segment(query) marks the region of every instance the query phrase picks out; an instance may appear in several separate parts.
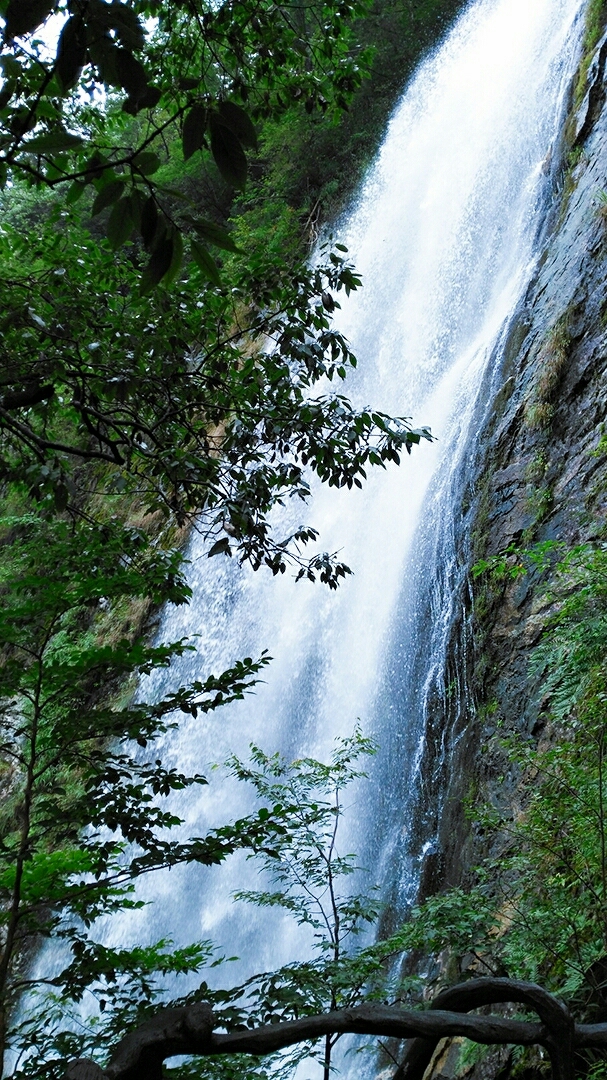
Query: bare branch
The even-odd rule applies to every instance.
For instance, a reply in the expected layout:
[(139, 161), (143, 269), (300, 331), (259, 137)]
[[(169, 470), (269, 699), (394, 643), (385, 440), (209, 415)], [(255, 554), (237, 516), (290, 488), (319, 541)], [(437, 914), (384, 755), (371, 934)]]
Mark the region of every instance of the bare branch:
[[(65, 1080), (161, 1080), (163, 1059), (177, 1053), (208, 1056), (234, 1054), (267, 1055), (296, 1044), (332, 1035), (345, 1033), (401, 1039), (413, 1039), (394, 1079), (421, 1076), (437, 1042), (444, 1037), (462, 1036), (485, 1045), (511, 1044), (544, 1046), (550, 1052), (555, 1080), (566, 1080), (573, 1075), (572, 1054), (574, 1047), (607, 1047), (607, 1024), (574, 1025), (567, 1007), (537, 985), (507, 979), (481, 978), (450, 988), (438, 996), (427, 1010), (405, 1010), (400, 1007), (368, 1004), (248, 1030), (219, 1034), (212, 1032), (216, 1018), (208, 1004), (160, 1010), (157, 1015), (126, 1036), (117, 1046), (105, 1071), (90, 1061), (82, 1059), (70, 1063)], [(496, 1016), (467, 1015), (466, 1011), (504, 1002), (520, 1003), (538, 1014), (541, 1023)]]
[[(555, 1080), (573, 1077), (572, 1054), (574, 1042), (574, 1025), (567, 1007), (546, 991), (536, 984), (501, 978), (485, 977), (458, 984), (440, 993), (429, 1006), (432, 1011), (446, 1009), (464, 1012), (496, 1003), (518, 1003), (534, 1010), (545, 1025), (544, 1031), (549, 1033), (547, 1039), (539, 1040), (550, 1052)], [(429, 1039), (416, 1038), (409, 1045), (393, 1080), (421, 1080), (437, 1046), (439, 1038)]]

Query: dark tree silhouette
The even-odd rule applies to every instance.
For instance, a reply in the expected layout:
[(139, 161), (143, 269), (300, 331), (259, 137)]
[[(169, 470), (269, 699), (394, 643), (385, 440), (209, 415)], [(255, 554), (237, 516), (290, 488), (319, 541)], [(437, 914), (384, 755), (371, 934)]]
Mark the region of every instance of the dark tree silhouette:
[[(586, 1048), (607, 1048), (607, 1024), (576, 1024), (567, 1006), (536, 984), (502, 978), (488, 978), (470, 980), (452, 987), (439, 994), (426, 1011), (406, 1010), (396, 1006), (366, 1004), (329, 1013), (227, 1034), (214, 1034), (215, 1017), (210, 1006), (203, 1004), (162, 1010), (119, 1042), (106, 1069), (84, 1058), (68, 1065), (66, 1080), (162, 1080), (162, 1064), (165, 1058), (178, 1054), (201, 1055), (249, 1054), (262, 1056), (295, 1044), (335, 1033), (348, 1033), (410, 1040), (393, 1080), (421, 1080), (439, 1040), (446, 1037), (461, 1036), (485, 1045), (511, 1044), (544, 1046), (551, 1058), (553, 1080), (574, 1080), (574, 1051)], [(539, 1022), (489, 1015), (467, 1015), (470, 1011), (501, 1003), (516, 1003), (537, 1014)]]

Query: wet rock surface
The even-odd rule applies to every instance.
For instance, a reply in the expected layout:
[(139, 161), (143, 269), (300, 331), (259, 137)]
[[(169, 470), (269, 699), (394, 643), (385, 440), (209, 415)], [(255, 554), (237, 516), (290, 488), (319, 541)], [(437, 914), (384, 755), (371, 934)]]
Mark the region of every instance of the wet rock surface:
[[(468, 483), (462, 552), (473, 563), (504, 552), (511, 545), (521, 548), (547, 540), (558, 540), (569, 546), (604, 537), (607, 498), (607, 361), (607, 114), (603, 57), (600, 64), (601, 94), (594, 85), (591, 127), (586, 120), (579, 161), (569, 173), (561, 172), (538, 270), (514, 320), (502, 365), (501, 388), (478, 447)], [(534, 573), (487, 589), (481, 578), (473, 583), (473, 641), (468, 676), (475, 703), (452, 760), (440, 835), (444, 884), (462, 882), (473, 859), (484, 854), (463, 814), (462, 801), (472, 784), (489, 785), (493, 801), (510, 802), (517, 777), (502, 774), (492, 744), (498, 719), (503, 727), (538, 735), (542, 706), (541, 688), (529, 673), (529, 653), (540, 637), (548, 610), (544, 596), (546, 576)], [(607, 52), (606, 38), (597, 47), (596, 58)], [(591, 64), (589, 78), (596, 79), (598, 61)]]
[[(504, 552), (511, 544), (520, 549), (548, 540), (562, 541), (567, 547), (605, 537), (607, 500), (607, 172), (606, 34), (594, 52), (581, 105), (567, 120), (568, 141), (561, 156), (575, 163), (555, 174), (554, 196), (537, 272), (513, 321), (502, 360), (500, 387), (464, 478), (460, 557), (471, 565)], [(530, 656), (541, 635), (550, 609), (545, 594), (548, 575), (533, 571), (523, 578), (488, 583), (486, 574), (471, 580), (471, 590), (461, 597), (462, 617), (453, 628), (453, 656), (467, 656), (470, 702), (466, 710), (458, 709), (458, 731), (449, 731), (449, 716), (443, 720), (451, 748), (438, 827), (438, 843), (421, 878), (421, 897), (450, 885), (463, 884), (494, 843), (464, 812), (465, 801), (471, 794), (510, 809), (520, 803), (519, 778), (499, 746), (505, 732), (518, 731), (540, 740), (544, 729), (541, 680), (530, 672)], [(428, 1074), (434, 1080), (466, 1075), (471, 1080), (510, 1075), (504, 1053), (464, 1067), (452, 1040), (445, 1044)], [(430, 739), (422, 776), (429, 777), (434, 769)], [(473, 636), (465, 651), (460, 643), (464, 634)]]

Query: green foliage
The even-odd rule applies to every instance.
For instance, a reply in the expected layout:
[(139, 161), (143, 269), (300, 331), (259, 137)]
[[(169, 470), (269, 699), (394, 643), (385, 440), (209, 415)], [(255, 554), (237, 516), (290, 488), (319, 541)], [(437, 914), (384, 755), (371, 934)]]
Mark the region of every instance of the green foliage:
[(587, 6), (585, 31), (583, 47), (583, 53), (574, 94), (575, 103), (580, 104), (586, 89), (586, 78), (594, 51), (603, 33), (607, 17), (607, 8), (604, 0), (590, 0)]
[[(522, 573), (551, 571), (544, 597), (549, 613), (541, 641), (533, 656), (533, 672), (541, 681), (547, 728), (539, 747), (532, 739), (512, 735), (501, 743), (519, 783), (519, 809), (499, 809), (476, 796), (468, 809), (478, 832), (487, 836), (494, 854), (477, 869), (474, 886), (450, 890), (423, 903), (398, 936), (404, 948), (419, 948), (438, 956), (446, 949), (450, 957), (449, 978), (491, 970), (495, 974), (536, 981), (567, 1000), (575, 1015), (586, 1022), (604, 1019), (607, 1012), (606, 975), (607, 939), (607, 663), (607, 553), (604, 546), (583, 545), (563, 554), (563, 545), (550, 541), (523, 553), (512, 547), (501, 557), (478, 565), (477, 574), (495, 574), (499, 580), (515, 579)], [(579, 1067), (585, 1076), (591, 1066), (600, 1075), (605, 1062), (580, 1059)]]
[[(182, 822), (165, 799), (207, 779), (163, 766), (153, 744), (176, 723), (179, 713), (204, 714), (247, 693), (267, 659), (238, 661), (231, 670), (178, 689), (159, 702), (112, 705), (107, 694), (120, 680), (165, 666), (192, 646), (184, 641), (154, 646), (124, 638), (109, 646), (98, 639), (100, 607), (140, 593), (157, 602), (184, 603), (189, 595), (178, 554), (162, 552), (136, 529), (80, 526), (33, 515), (1, 522), (11, 541), (2, 566), (0, 632), (3, 647), (0, 681), (3, 732), (0, 753), (12, 787), (11, 813), (4, 812), (0, 845), (0, 919), (3, 930), (0, 958), (0, 1010), (2, 1050), (15, 1040), (30, 1047), (25, 1074), (46, 1075), (42, 1060), (58, 1051), (66, 1036), (59, 1031), (53, 1043), (51, 1014), (80, 1000), (85, 992), (107, 1002), (114, 986), (118, 997), (110, 1017), (117, 1033), (153, 999), (154, 973), (195, 969), (207, 958), (208, 947), (172, 952), (165, 941), (151, 949), (117, 953), (95, 943), (88, 930), (98, 917), (141, 905), (132, 892), (135, 879), (153, 870), (186, 862), (216, 864), (237, 848), (271, 844), (271, 838), (285, 827), (276, 811), (219, 828), (206, 837), (176, 840), (168, 834)], [(16, 1019), (12, 1033), (6, 1029), (22, 991), (36, 992), (36, 981), (23, 976), (22, 961), (32, 943), (50, 937), (64, 945), (65, 967), (51, 979), (52, 995), (40, 1002), (35, 1021)], [(40, 1027), (40, 1011), (50, 1010), (47, 1042)]]
[[(349, 23), (365, 9), (358, 0), (282, 5), (267, 3), (164, 5), (155, 0), (51, 2), (5, 0), (0, 9), (5, 24), (0, 59), (4, 79), (0, 95), (0, 176), (3, 184), (23, 178), (39, 187), (69, 189), (68, 202), (77, 202), (88, 187), (94, 194), (93, 215), (112, 205), (115, 209), (107, 226), (110, 242), (117, 247), (136, 229), (150, 254), (144, 278), (146, 289), (180, 272), (179, 227), (168, 206), (162, 184), (154, 178), (163, 159), (166, 141), (180, 137), (185, 161), (199, 153), (210, 154), (223, 180), (233, 188), (244, 189), (248, 171), (247, 151), (257, 149), (256, 122), (280, 115), (296, 100), (309, 112), (342, 110), (361, 80), (363, 70), (353, 54)], [(55, 55), (50, 57), (40, 36), (50, 14), (63, 21)], [(151, 203), (156, 212), (153, 229), (143, 209)], [(110, 124), (105, 94), (111, 95)], [(130, 122), (142, 115), (144, 124)]]
[[(192, 647), (185, 640), (160, 647), (121, 631), (125, 609), (188, 601), (181, 555), (163, 550), (158, 518), (181, 525), (195, 518), (208, 539), (208, 555), (231, 554), (279, 574), (294, 560), (298, 575), (334, 586), (349, 570), (326, 553), (303, 557), (316, 532), (302, 525), (290, 537), (272, 535), (270, 509), (291, 497), (307, 499), (310, 472), (332, 486), (361, 486), (370, 465), (386, 466), (430, 433), (370, 409), (357, 410), (335, 389), (357, 362), (331, 320), (340, 300), (361, 284), (342, 246), (327, 246), (315, 268), (305, 267), (301, 227), (312, 211), (309, 170), (319, 163), (325, 208), (334, 207), (379, 135), (405, 70), (393, 55), (389, 87), (363, 98), (345, 137), (336, 123), (357, 94), (371, 58), (367, 38), (357, 45), (351, 24), (368, 10), (359, 2), (165, 4), (152, 0), (0, 0), (0, 186), (2, 194), (0, 301), (4, 361), (0, 375), (0, 482), (7, 515), (0, 526), (0, 696), (3, 724), (0, 767), (7, 796), (0, 810), (0, 896), (3, 930), (0, 960), (0, 1043), (24, 1054), (17, 1075), (59, 1078), (68, 1057), (97, 1054), (152, 1011), (176, 977), (217, 961), (208, 942), (175, 950), (168, 941), (114, 950), (95, 941), (95, 920), (140, 906), (133, 886), (140, 875), (184, 862), (218, 863), (238, 847), (258, 852), (277, 875), (275, 892), (248, 899), (289, 909), (320, 936), (310, 963), (267, 975), (229, 994), (202, 984), (192, 997), (212, 1001), (227, 1027), (346, 1001), (384, 986), (386, 949), (356, 951), (352, 941), (375, 914), (374, 902), (320, 884), (327, 869), (334, 884), (352, 874), (353, 859), (336, 855), (334, 830), (340, 818), (339, 790), (357, 774), (356, 759), (371, 748), (359, 734), (338, 748), (329, 767), (309, 760), (288, 768), (258, 753), (248, 780), (285, 789), (260, 812), (201, 837), (176, 840), (178, 793), (207, 779), (166, 768), (158, 756), (157, 742), (183, 712), (195, 718), (245, 694), (268, 659), (243, 659), (227, 672), (206, 676), (151, 705), (131, 701), (126, 685)], [(410, 65), (459, 2), (430, 0), (411, 9)], [(276, 1075), (281, 1065), (246, 1061), (180, 1066), (182, 1075)], [(44, 938), (56, 943), (61, 964), (47, 984), (37, 984), (27, 959)], [(404, 18), (390, 5), (382, 15), (377, 74)], [(297, 836), (316, 898), (296, 890)], [(45, 20), (52, 14), (64, 23), (50, 57)], [(354, 130), (364, 114), (369, 124), (359, 139)], [(29, 1008), (15, 1010), (25, 993)], [(330, 1068), (330, 1041), (322, 1059)]]
[(531, 429), (544, 430), (549, 431), (555, 412), (559, 387), (565, 373), (571, 347), (570, 312), (565, 312), (554, 324), (542, 345), (537, 360), (537, 370), (526, 406), (525, 415), (527, 423)]
[[(313, 944), (310, 959), (249, 981), (247, 992), (258, 1023), (271, 1023), (353, 1005), (361, 998), (370, 971), (355, 949), (356, 937), (378, 918), (379, 908), (371, 890), (354, 894), (347, 890), (348, 879), (360, 870), (353, 854), (340, 854), (338, 830), (343, 813), (342, 796), (347, 785), (366, 776), (359, 766), (360, 757), (374, 753), (375, 745), (356, 728), (352, 736), (338, 741), (328, 764), (307, 757), (289, 764), (277, 754), (269, 757), (257, 747), (252, 747), (250, 764), (233, 757), (227, 764), (237, 778), (252, 785), (259, 801), (283, 815), (287, 827), (268, 853), (254, 856), (261, 863), (274, 888), (269, 890), (239, 890), (234, 899), (288, 912), (298, 924), (311, 929)], [(332, 1051), (340, 1035), (327, 1036), (319, 1060), (323, 1061), (325, 1076), (330, 1073)], [(318, 1055), (306, 1046), (293, 1051), (292, 1062)], [(270, 811), (258, 811), (265, 817)]]
[(334, 123), (320, 123), (318, 114), (292, 107), (279, 118), (270, 118), (260, 131), (260, 153), (263, 169), (261, 177), (253, 176), (244, 197), (238, 199), (238, 208), (245, 216), (258, 214), (270, 196), (273, 204), (295, 211), (306, 240), (315, 239), (320, 225), (342, 213), (355, 193), (383, 138), (387, 121), (407, 81), (425, 52), (434, 48), (464, 5), (463, 0), (375, 0), (353, 25), (353, 35), (360, 49), (358, 59), (370, 73), (347, 101), (348, 108)]
[[(146, 947), (113, 948), (96, 941), (95, 919), (142, 906), (132, 886), (141, 874), (183, 862), (218, 863), (237, 848), (248, 848), (277, 887), (274, 891), (240, 892), (235, 899), (289, 911), (298, 923), (313, 928), (315, 947), (309, 961), (257, 975), (230, 990), (216, 990), (203, 978), (196, 989), (173, 1003), (212, 1002), (219, 1025), (231, 1030), (286, 1020), (357, 1002), (376, 960), (355, 955), (354, 938), (377, 917), (377, 904), (343, 887), (357, 869), (353, 856), (338, 854), (338, 832), (344, 787), (363, 776), (358, 759), (374, 750), (357, 728), (353, 736), (338, 742), (327, 765), (309, 758), (289, 764), (254, 747), (249, 765), (232, 758), (227, 765), (240, 780), (252, 784), (261, 806), (253, 815), (185, 844), (166, 838), (181, 820), (158, 805), (158, 798), (206, 780), (201, 776), (185, 777), (140, 753), (131, 753), (124, 741), (116, 752), (100, 745), (105, 734), (122, 734), (152, 750), (157, 735), (174, 722), (175, 708), (206, 711), (247, 691), (260, 665), (249, 661), (203, 687), (193, 686), (154, 706), (138, 706), (125, 712), (90, 708), (78, 735), (67, 741), (58, 721), (64, 710), (39, 662), (32, 660), (32, 676), (43, 687), (39, 706), (20, 718), (19, 731), (1, 747), (21, 767), (21, 825), (7, 830), (0, 854), (0, 887), (5, 905), (4, 1007), (9, 1012), (16, 996), (27, 989), (27, 1001), (6, 1036), (10, 1048), (28, 1050), (13, 1076), (62, 1077), (66, 1059), (86, 1054), (103, 1061), (108, 1047), (129, 1028), (151, 1015), (169, 986), (179, 989), (178, 977), (225, 962), (207, 941), (176, 949), (165, 939)], [(287, 1076), (298, 1062), (316, 1054), (306, 1045), (262, 1063), (242, 1057), (231, 1063), (204, 1060), (170, 1071), (175, 1078), (232, 1075)], [(63, 970), (51, 978), (24, 979), (16, 946), (41, 935), (62, 943)], [(330, 1037), (321, 1056), (328, 1071), (336, 1036)], [(46, 666), (57, 676), (52, 640)], [(149, 648), (140, 667), (156, 662)], [(28, 702), (27, 679), (22, 679), (21, 698)], [(79, 657), (77, 645), (71, 642), (70, 658)]]
[[(74, 486), (73, 461), (92, 463), (87, 476), (93, 492), (145, 496), (148, 512), (158, 510), (182, 523), (194, 515), (213, 543), (223, 534), (221, 550), (283, 573), (288, 558), (317, 535), (304, 527), (290, 537), (273, 538), (268, 518), (271, 507), (287, 497), (308, 498), (310, 469), (331, 486), (361, 486), (367, 466), (392, 461), (429, 433), (413, 431), (405, 420), (353, 408), (343, 394), (311, 393), (321, 380), (342, 381), (356, 362), (344, 338), (332, 327), (330, 313), (338, 304), (336, 297), (357, 288), (360, 283), (343, 252), (327, 250), (316, 268), (286, 268), (261, 254), (232, 270), (232, 288), (211, 289), (196, 275), (167, 293), (150, 296), (137, 289), (137, 272), (128, 258), (111, 253), (63, 215), (59, 234), (52, 218), (34, 245), (8, 226), (0, 237), (0, 257), (5, 271), (0, 285), (6, 365), (0, 413), (0, 479), (23, 487), (43, 508), (77, 508), (83, 485)], [(305, 573), (334, 585), (345, 569), (318, 559), (299, 562)], [(227, 233), (210, 223), (196, 226), (228, 250), (236, 247)]]
[[(354, 410), (343, 394), (314, 392), (321, 382), (342, 380), (355, 362), (346, 340), (331, 326), (340, 291), (348, 294), (361, 284), (343, 252), (326, 250), (324, 261), (309, 270), (299, 242), (287, 245), (297, 253), (285, 261), (284, 233), (273, 244), (224, 226), (235, 188), (244, 188), (250, 155), (258, 153), (258, 129), (303, 109), (303, 116), (329, 119), (345, 108), (362, 80), (365, 62), (352, 37), (351, 22), (366, 10), (357, 0), (277, 6), (272, 3), (163, 5), (157, 2), (58, 1), (53, 4), (2, 5), (6, 25), (1, 52), (0, 165), (10, 182), (4, 197), (5, 223), (0, 236), (2, 332), (7, 352), (0, 382), (0, 483), (16, 485), (45, 508), (81, 514), (93, 494), (146, 498), (149, 514), (158, 510), (181, 525), (195, 517), (214, 554), (232, 554), (281, 574), (292, 559), (303, 576), (335, 586), (348, 569), (325, 552), (304, 558), (303, 548), (317, 537), (304, 525), (288, 537), (272, 535), (267, 515), (287, 497), (308, 498), (310, 471), (332, 486), (361, 485), (368, 465), (395, 461), (428, 433), (376, 412)], [(49, 14), (64, 20), (55, 57), (38, 37)]]
[(471, 572), (473, 579), (487, 575), (496, 581), (515, 580), (534, 570), (541, 574), (548, 570), (554, 560), (554, 555), (559, 553), (563, 547), (561, 542), (549, 540), (538, 543), (529, 548), (521, 548), (516, 542), (512, 542), (504, 551), (488, 559), (481, 559), (471, 567)]

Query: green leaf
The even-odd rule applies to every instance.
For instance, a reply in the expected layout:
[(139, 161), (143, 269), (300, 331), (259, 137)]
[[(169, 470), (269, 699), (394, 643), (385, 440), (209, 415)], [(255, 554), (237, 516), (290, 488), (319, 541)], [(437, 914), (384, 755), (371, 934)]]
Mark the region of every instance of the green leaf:
[(47, 152), (58, 152), (72, 150), (82, 146), (85, 141), (79, 136), (71, 134), (61, 129), (36, 136), (26, 142), (23, 149), (28, 152), (42, 153)]
[(212, 545), (212, 546), (208, 553), (208, 558), (209, 558), (222, 553), (231, 556), (231, 551), (229, 539), (227, 537), (223, 537)]
[(211, 150), (219, 171), (225, 180), (236, 189), (243, 190), (246, 184), (247, 172), (247, 164), (246, 157), (239, 140), (232, 130), (224, 125), (217, 115), (213, 114), (210, 119), (211, 137)]
[(219, 114), (221, 122), (232, 131), (243, 145), (255, 150), (257, 149), (257, 133), (253, 124), (248, 114), (241, 107), (230, 101), (223, 101), (219, 103)]
[(150, 151), (145, 151), (136, 155), (133, 160), (133, 164), (136, 169), (144, 175), (151, 175), (157, 171), (161, 165), (161, 161), (158, 155)]
[(121, 197), (124, 190), (124, 181), (120, 179), (114, 179), (105, 185), (99, 193), (94, 201), (91, 213), (92, 217), (96, 216), (108, 206), (114, 203)]
[(0, 59), (0, 66), (2, 68), (5, 78), (18, 79), (22, 76), (23, 72), (22, 66), (14, 56), (6, 55)]
[(160, 89), (149, 84), (144, 94), (140, 96), (127, 98), (123, 104), (122, 109), (125, 112), (132, 115), (136, 115), (145, 108), (154, 108), (158, 103), (162, 95)]
[(182, 141), (184, 160), (188, 160), (193, 154), (203, 146), (205, 133), (207, 122), (207, 112), (201, 105), (194, 105), (186, 117), (183, 126)]
[(163, 279), (163, 283), (166, 287), (173, 283), (177, 277), (183, 261), (183, 239), (181, 233), (176, 229), (172, 229), (173, 251), (170, 265)]
[(149, 248), (152, 244), (156, 233), (159, 221), (159, 217), (156, 202), (154, 197), (150, 196), (144, 204), (141, 213), (141, 220), (140, 229), (142, 238), (145, 246)]
[(207, 249), (196, 240), (192, 239), (190, 243), (191, 250), (194, 260), (206, 278), (217, 287), (221, 287), (221, 277), (217, 266)]
[(145, 201), (143, 194), (136, 188), (134, 188), (128, 197), (133, 229), (140, 230), (141, 226), (141, 221), (142, 211)]
[(86, 170), (85, 183), (88, 184), (103, 177), (105, 167), (108, 165), (107, 158), (96, 150), (86, 164)]
[(118, 57), (119, 49), (108, 35), (98, 34), (89, 40), (88, 46), (91, 59), (98, 69), (103, 82), (109, 86), (121, 86), (118, 70)]
[(20, 37), (30, 33), (43, 23), (55, 7), (56, 0), (10, 0), (6, 13), (6, 24), (5, 37), (9, 40), (14, 37)]
[(56, 75), (64, 91), (72, 88), (76, 83), (85, 63), (87, 54), (85, 28), (81, 17), (77, 15), (70, 18), (65, 24), (59, 37), (55, 68)]
[(119, 199), (114, 205), (108, 220), (107, 231), (107, 235), (108, 241), (113, 250), (117, 250), (129, 237), (133, 228), (133, 218), (130, 197)]
[(196, 219), (187, 215), (187, 220), (201, 237), (208, 242), (222, 249), (236, 253), (242, 253), (235, 243), (231, 235), (224, 229), (215, 223), (204, 219)]
[(9, 79), (5, 81), (4, 85), (0, 91), (0, 110), (4, 109), (11, 99), (17, 90), (18, 86), (17, 80)]
[(86, 184), (81, 181), (74, 181), (68, 190), (66, 197), (66, 202), (69, 206), (75, 204), (81, 197), (86, 189)]
[(145, 294), (154, 288), (170, 270), (173, 262), (174, 246), (174, 237), (166, 232), (158, 241), (150, 258), (149, 262), (142, 275), (141, 286), (141, 293)]
[(109, 6), (108, 19), (109, 25), (116, 31), (121, 43), (125, 48), (136, 51), (142, 50), (145, 45), (145, 33), (142, 25), (134, 10), (126, 5), (114, 0)]
[(67, 488), (64, 484), (60, 484), (55, 487), (54, 496), (55, 508), (58, 512), (62, 512), (67, 508), (69, 501), (69, 493)]
[(148, 88), (147, 74), (141, 62), (127, 49), (120, 48), (116, 50), (116, 69), (119, 85), (126, 91), (130, 98), (138, 101), (144, 97)]

